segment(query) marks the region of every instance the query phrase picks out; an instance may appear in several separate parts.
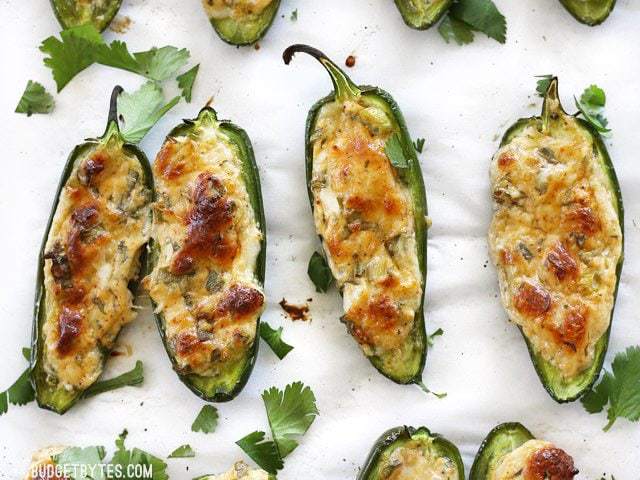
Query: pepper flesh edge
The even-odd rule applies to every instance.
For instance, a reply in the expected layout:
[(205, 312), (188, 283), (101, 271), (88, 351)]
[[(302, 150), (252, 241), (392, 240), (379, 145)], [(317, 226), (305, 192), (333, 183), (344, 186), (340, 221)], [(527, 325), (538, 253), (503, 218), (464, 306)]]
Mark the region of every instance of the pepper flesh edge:
[[(251, 205), (258, 224), (258, 228), (262, 234), (261, 247), (256, 263), (255, 273), (260, 285), (264, 285), (266, 262), (266, 224), (258, 170), (250, 139), (244, 130), (230, 122), (224, 120), (219, 122), (219, 128), (232, 137), (232, 141), (240, 150), (240, 158), (243, 164), (243, 173), (245, 184)], [(233, 400), (242, 390), (248, 381), (256, 361), (259, 345), (259, 339), (260, 317), (257, 318), (253, 345), (248, 351), (242, 372), (230, 390), (217, 388), (216, 382), (209, 383), (212, 378), (195, 374), (181, 374), (176, 371), (177, 362), (168, 344), (162, 313), (155, 313), (155, 321), (165, 349), (180, 380), (197, 396), (208, 402), (225, 402)], [(167, 138), (187, 134), (203, 114), (212, 114), (217, 118), (215, 110), (209, 107), (204, 107), (196, 119), (186, 121), (172, 129)], [(153, 271), (157, 255), (157, 249), (152, 238), (148, 246), (148, 254), (145, 272), (148, 276)], [(152, 300), (152, 304), (155, 311), (156, 305)]]
[(436, 448), (437, 453), (454, 461), (456, 465), (459, 476), (459, 480), (464, 480), (464, 465), (458, 448), (451, 442), (437, 433), (431, 433), (429, 429), (425, 427), (417, 427), (400, 426), (388, 430), (379, 437), (374, 444), (357, 479), (358, 480), (377, 480), (371, 477), (384, 451), (393, 446), (395, 442), (405, 439), (408, 440), (417, 436), (426, 436), (435, 439), (433, 443)]
[[(561, 377), (556, 368), (540, 356), (536, 354), (533, 346), (520, 327), (518, 327), (524, 339), (535, 369), (544, 388), (557, 403), (565, 403), (575, 401), (590, 389), (597, 380), (602, 369), (608, 346), (620, 278), (624, 257), (624, 207), (620, 187), (613, 164), (600, 134), (587, 122), (580, 118), (575, 118), (579, 125), (584, 128), (592, 139), (597, 150), (601, 166), (604, 170), (610, 182), (609, 187), (616, 201), (616, 207), (622, 235), (622, 252), (616, 268), (616, 283), (613, 298), (613, 305), (607, 330), (598, 341), (595, 346), (594, 360), (591, 366), (579, 375), (576, 381), (555, 385), (552, 377)], [(518, 119), (505, 133), (500, 144), (501, 148), (507, 144), (524, 129), (531, 125), (539, 126), (543, 121), (542, 115)], [(557, 90), (557, 78), (553, 78), (549, 91), (553, 87)], [(560, 104), (560, 110), (567, 115)], [(545, 106), (547, 101), (547, 96), (545, 96)]]
[[(413, 202), (416, 237), (416, 242), (418, 250), (418, 260), (422, 276), (422, 295), (420, 307), (416, 312), (414, 319), (415, 324), (413, 334), (423, 346), (419, 366), (415, 374), (408, 378), (395, 378), (383, 370), (380, 365), (375, 362), (373, 357), (367, 357), (372, 364), (382, 375), (399, 384), (420, 384), (422, 380), (422, 373), (424, 369), (428, 347), (426, 339), (426, 330), (424, 318), (424, 302), (427, 270), (426, 263), (427, 247), (425, 217), (427, 213), (427, 206), (425, 188), (419, 162), (415, 153), (412, 149), (408, 159), (410, 166), (408, 172), (411, 181), (408, 182)], [(322, 106), (335, 100), (335, 94), (332, 92), (312, 106), (307, 117), (305, 136), (306, 154), (305, 165), (307, 189), (312, 212), (314, 208), (313, 193), (311, 189), (311, 184), (313, 165), (313, 144), (311, 140), (317, 116)], [(402, 114), (394, 99), (385, 91), (378, 87), (368, 86), (358, 86), (361, 95), (366, 95), (380, 98), (389, 108), (393, 114), (398, 127), (398, 132), (402, 138), (402, 142), (411, 144), (410, 137)]]
[[(44, 257), (46, 244), (52, 225), (62, 191), (74, 169), (76, 161), (88, 150), (99, 145), (102, 140), (113, 133), (113, 129), (120, 135), (116, 122), (110, 118), (103, 136), (97, 139), (92, 139), (75, 147), (67, 159), (56, 191), (55, 198), (47, 224), (38, 259), (38, 268), (36, 276), (36, 285), (34, 315), (32, 329), (30, 371), (30, 379), (36, 395), (36, 401), (41, 408), (53, 411), (59, 414), (64, 414), (84, 395), (82, 390), (70, 392), (62, 388), (52, 389), (46, 384), (46, 374), (44, 370), (44, 351), (42, 330), (45, 318)], [(139, 162), (145, 174), (144, 184), (154, 192), (153, 179), (150, 165), (145, 154), (133, 144), (123, 143), (122, 149), (131, 152)], [(134, 279), (129, 286), (130, 291), (135, 292), (138, 282)], [(101, 360), (103, 369), (108, 356), (108, 352), (104, 350)], [(140, 265), (144, 264), (144, 246), (140, 253)]]

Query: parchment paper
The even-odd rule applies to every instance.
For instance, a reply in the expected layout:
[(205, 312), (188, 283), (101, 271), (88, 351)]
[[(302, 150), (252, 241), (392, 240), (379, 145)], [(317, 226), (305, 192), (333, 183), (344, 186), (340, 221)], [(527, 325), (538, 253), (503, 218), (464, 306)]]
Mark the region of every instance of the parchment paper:
[[(353, 480), (378, 435), (396, 425), (425, 425), (459, 445), (468, 470), (482, 439), (495, 424), (520, 420), (537, 436), (554, 442), (573, 455), (584, 479), (595, 480), (606, 471), (620, 480), (640, 479), (640, 431), (638, 425), (620, 419), (608, 434), (601, 431), (606, 416), (586, 414), (579, 402), (559, 406), (543, 391), (518, 330), (508, 323), (499, 301), (495, 270), (489, 262), (486, 237), (491, 211), (488, 178), (488, 163), (504, 130), (519, 117), (538, 114), (542, 102), (535, 95), (535, 75), (553, 73), (560, 76), (560, 91), (565, 107), (572, 112), (573, 95), (595, 82), (607, 92), (607, 115), (614, 133), (606, 142), (620, 178), (626, 209), (626, 260), (620, 287), (607, 363), (621, 350), (640, 341), (638, 314), (640, 183), (638, 116), (640, 109), (640, 2), (621, 0), (609, 20), (595, 29), (580, 25), (554, 0), (495, 0), (508, 19), (508, 42), (503, 46), (479, 34), (473, 45), (446, 45), (435, 29), (422, 32), (407, 29), (391, 0), (284, 0), (274, 25), (258, 49), (226, 46), (213, 32), (197, 0), (125, 0), (120, 15), (130, 17), (133, 25), (125, 35), (106, 32), (106, 39), (124, 39), (133, 51), (169, 44), (190, 49), (193, 63), (201, 63), (192, 104), (180, 103), (141, 144), (152, 160), (169, 130), (183, 118), (192, 118), (211, 95), (221, 118), (228, 118), (246, 129), (252, 139), (260, 169), (268, 225), (267, 308), (262, 319), (285, 328), (284, 338), (296, 348), (281, 362), (263, 343), (251, 381), (236, 401), (218, 406), (221, 418), (215, 434), (192, 433), (189, 426), (204, 403), (184, 387), (172, 371), (148, 308), (124, 331), (118, 343), (132, 354), (111, 359), (105, 377), (130, 369), (138, 358), (145, 362), (144, 386), (111, 392), (80, 403), (62, 417), (31, 405), (11, 408), (0, 420), (0, 478), (16, 479), (25, 473), (32, 450), (51, 444), (113, 446), (113, 440), (125, 426), (130, 432), (128, 443), (164, 457), (184, 442), (196, 449), (196, 458), (168, 460), (171, 478), (182, 479), (223, 471), (245, 454), (233, 443), (255, 429), (269, 430), (260, 392), (301, 379), (316, 392), (320, 414), (280, 474), (279, 479)], [(305, 187), (303, 160), (303, 131), (308, 108), (330, 90), (330, 81), (318, 63), (300, 54), (288, 68), (280, 60), (284, 47), (299, 42), (315, 45), (341, 64), (352, 53), (358, 61), (348, 72), (357, 83), (378, 85), (392, 93), (403, 110), (412, 136), (427, 138), (421, 157), (433, 226), (428, 235), (427, 328), (430, 333), (440, 326), (446, 332), (429, 352), (424, 380), (431, 389), (449, 393), (445, 400), (426, 395), (416, 387), (397, 386), (376, 372), (340, 323), (341, 301), (336, 290), (317, 295), (306, 273), (308, 257), (318, 247)], [(0, 107), (2, 150), (0, 182), (0, 252), (1, 389), (9, 386), (26, 366), (19, 351), (30, 339), (37, 254), (61, 170), (73, 146), (104, 131), (109, 92), (117, 82), (131, 91), (144, 81), (138, 76), (96, 65), (79, 75), (57, 97), (53, 114), (26, 117), (12, 113), (29, 78), (56, 90), (50, 71), (43, 66), (39, 42), (60, 30), (47, 0), (0, 0), (2, 64)], [(310, 324), (285, 319), (277, 302), (283, 298), (299, 304), (312, 297)], [(178, 92), (174, 82), (167, 82), (167, 97)], [(297, 22), (289, 18), (294, 8), (299, 12)]]

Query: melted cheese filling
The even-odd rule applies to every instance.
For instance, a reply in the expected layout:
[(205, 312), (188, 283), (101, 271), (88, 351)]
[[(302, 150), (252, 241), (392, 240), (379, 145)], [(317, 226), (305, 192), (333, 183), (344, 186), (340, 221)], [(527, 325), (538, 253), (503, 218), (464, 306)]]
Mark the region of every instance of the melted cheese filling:
[(249, 468), (244, 462), (237, 462), (229, 471), (224, 474), (206, 477), (204, 480), (269, 480), (269, 474), (262, 470)]
[(52, 457), (61, 453), (67, 447), (48, 447), (37, 451), (33, 454), (30, 466), (24, 479), (25, 480), (65, 480), (64, 478), (56, 475), (56, 466), (52, 459)]
[(380, 480), (458, 480), (459, 476), (456, 464), (450, 459), (439, 455), (432, 447), (433, 439), (411, 439), (400, 446), (385, 454), (380, 463), (379, 470)]
[(104, 18), (105, 12), (109, 6), (106, 0), (72, 0), (71, 2), (73, 6), (71, 8), (76, 18), (76, 24), (79, 25), (86, 23), (90, 23), (94, 20), (101, 22)]
[(242, 19), (246, 17), (254, 17), (258, 16), (276, 0), (202, 0), (203, 5), (209, 17), (215, 19), (228, 19), (226, 18)]
[(226, 365), (244, 358), (254, 343), (258, 319), (263, 309), (264, 296), (255, 272), (262, 238), (244, 181), (239, 151), (217, 124), (200, 123), (193, 134), (169, 140), (164, 145), (155, 162), (154, 171), (157, 196), (152, 233), (158, 260), (152, 273), (144, 280), (144, 284), (163, 318), (168, 342), (180, 372), (216, 377)]
[(609, 181), (595, 153), (592, 140), (572, 116), (562, 115), (555, 122), (551, 134), (541, 133), (533, 124), (526, 127), (496, 153), (491, 163), (491, 180), (495, 211), (489, 234), (490, 251), (498, 270), (502, 301), (511, 320), (521, 327), (537, 353), (560, 370), (565, 379), (578, 375), (593, 363), (595, 345), (608, 329), (614, 302), (617, 265), (622, 253), (622, 235), (617, 214), (615, 197), (608, 188)]
[(139, 255), (148, 238), (149, 208), (152, 193), (144, 184), (144, 172), (137, 158), (123, 151), (121, 142), (112, 138), (107, 144), (93, 148), (77, 160), (68, 180), (62, 190), (45, 246), (44, 283), (45, 293), (43, 334), (44, 338), (44, 368), (51, 382), (70, 390), (86, 388), (96, 381), (102, 372), (105, 350), (111, 349), (121, 328), (136, 316), (128, 283), (137, 276), (139, 269)]
[(500, 458), (491, 465), (487, 474), (487, 480), (538, 480), (548, 478), (556, 480), (572, 480), (578, 472), (574, 467), (572, 458), (562, 450), (557, 448), (552, 443), (540, 440), (533, 439), (526, 442), (519, 447)]
[(317, 232), (321, 235), (331, 271), (343, 293), (344, 321), (366, 355), (379, 355), (395, 351), (404, 343), (414, 327), (414, 318), (421, 304), (422, 289), (420, 268), (418, 262), (411, 194), (384, 153), (385, 142), (393, 130), (391, 120), (383, 109), (361, 97), (356, 100), (328, 103), (319, 111), (313, 138), (313, 168), (311, 186), (314, 203), (314, 219)]
[(524, 476), (524, 471), (532, 455), (537, 451), (552, 445), (549, 442), (533, 439), (526, 442), (519, 447), (505, 455), (500, 459), (489, 469), (487, 480), (526, 480)]

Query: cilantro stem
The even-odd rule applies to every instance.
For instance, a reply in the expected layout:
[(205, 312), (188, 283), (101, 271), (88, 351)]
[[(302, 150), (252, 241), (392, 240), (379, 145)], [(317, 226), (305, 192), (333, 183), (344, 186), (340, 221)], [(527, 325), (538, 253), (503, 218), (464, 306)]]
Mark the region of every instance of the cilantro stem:
[(603, 431), (606, 432), (608, 432), (611, 428), (615, 422), (616, 420), (615, 416), (614, 418), (610, 419), (606, 426), (604, 428), (603, 426)]
[(439, 393), (430, 390), (424, 383), (423, 381), (418, 381), (414, 383), (424, 392), (428, 395), (433, 395), (438, 398), (441, 399), (447, 396), (447, 392)]

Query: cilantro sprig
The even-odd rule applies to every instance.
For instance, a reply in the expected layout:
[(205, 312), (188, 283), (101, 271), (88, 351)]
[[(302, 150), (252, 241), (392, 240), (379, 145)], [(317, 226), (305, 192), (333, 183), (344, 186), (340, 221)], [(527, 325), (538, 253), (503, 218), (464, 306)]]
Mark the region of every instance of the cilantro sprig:
[[(30, 382), (29, 373), (29, 367), (27, 367), (14, 383), (5, 391), (0, 393), (0, 416), (8, 412), (8, 404), (19, 406), (29, 403), (35, 399), (35, 393)], [(23, 348), (22, 351), (23, 357), (28, 361), (30, 361), (31, 349), (27, 348)]]
[(55, 102), (51, 94), (47, 92), (44, 86), (37, 82), (29, 80), (21, 98), (15, 110), (16, 113), (22, 113), (30, 116), (35, 113), (44, 114), (50, 113), (53, 110)]
[(175, 449), (167, 458), (191, 458), (195, 457), (195, 452), (189, 444), (185, 444)]
[(384, 149), (386, 155), (393, 166), (400, 169), (404, 169), (409, 167), (409, 162), (405, 153), (401, 138), (398, 133), (394, 133), (386, 141)]
[(327, 292), (333, 280), (333, 276), (326, 260), (322, 255), (315, 251), (310, 258), (307, 271), (309, 277), (312, 281), (318, 293), (323, 293)]
[[(110, 461), (105, 463), (106, 453), (104, 446), (76, 447), (68, 447), (58, 454), (52, 457), (53, 463), (63, 468), (68, 480), (86, 480), (83, 474), (89, 472), (93, 480), (112, 480), (116, 478), (120, 480), (163, 480), (168, 480), (167, 465), (162, 459), (138, 448), (126, 449), (125, 442), (128, 433), (125, 429), (115, 441), (116, 449)], [(139, 476), (142, 471), (143, 477)]]
[(295, 382), (286, 386), (284, 391), (274, 387), (264, 391), (262, 395), (271, 432), (272, 440), (267, 440), (265, 432), (259, 431), (252, 432), (235, 443), (264, 470), (273, 475), (284, 466), (283, 460), (298, 446), (298, 437), (305, 434), (319, 413), (316, 404), (316, 400), (312, 390), (301, 382)]
[(118, 376), (113, 378), (97, 382), (87, 389), (83, 394), (83, 398), (88, 398), (110, 391), (125, 387), (126, 386), (138, 386), (142, 384), (144, 380), (144, 370), (142, 361), (138, 360), (133, 369)]
[(272, 328), (268, 323), (263, 321), (260, 325), (260, 336), (270, 347), (276, 356), (281, 360), (291, 351), (294, 347), (286, 343), (282, 338), (283, 327), (279, 327), (277, 330)]
[(180, 97), (176, 96), (165, 105), (164, 100), (163, 93), (160, 87), (154, 82), (149, 81), (141, 86), (139, 89), (131, 94), (124, 92), (118, 97), (118, 112), (122, 123), (121, 132), (123, 138), (130, 143), (139, 143), (152, 127), (171, 109), (180, 101)]
[(603, 112), (606, 102), (606, 96), (604, 90), (596, 85), (589, 85), (583, 92), (579, 100), (574, 97), (576, 106), (587, 122), (589, 122), (599, 133), (607, 133), (611, 131), (607, 126), (609, 121), (604, 117)]
[(191, 429), (194, 432), (201, 432), (206, 434), (214, 432), (217, 426), (219, 416), (216, 408), (212, 405), (206, 404), (202, 408), (192, 424)]
[(480, 32), (501, 43), (505, 43), (507, 30), (506, 20), (492, 0), (455, 0), (438, 28), (439, 33), (447, 43), (453, 40), (459, 45), (471, 43), (474, 39), (474, 32)]
[(107, 45), (91, 23), (63, 30), (60, 34), (60, 39), (50, 36), (42, 42), (40, 49), (46, 56), (44, 60), (45, 65), (51, 69), (59, 92), (79, 73), (95, 63), (129, 71), (143, 76), (154, 81), (161, 82), (175, 76), (180, 69), (187, 63), (190, 56), (189, 50), (166, 46), (159, 48), (154, 47), (146, 51), (137, 52), (132, 54), (124, 42), (117, 40)]
[(640, 346), (633, 346), (617, 354), (612, 362), (611, 371), (605, 371), (598, 384), (596, 385), (581, 398), (581, 403), (589, 413), (601, 413), (607, 406), (607, 416), (608, 422), (603, 429), (605, 432), (610, 430), (618, 418), (625, 418), (632, 422), (638, 422), (640, 418)]

